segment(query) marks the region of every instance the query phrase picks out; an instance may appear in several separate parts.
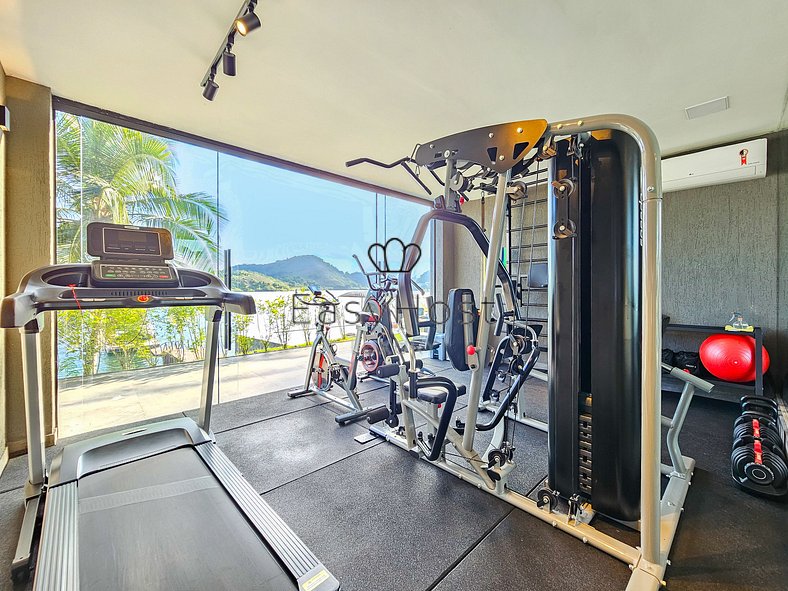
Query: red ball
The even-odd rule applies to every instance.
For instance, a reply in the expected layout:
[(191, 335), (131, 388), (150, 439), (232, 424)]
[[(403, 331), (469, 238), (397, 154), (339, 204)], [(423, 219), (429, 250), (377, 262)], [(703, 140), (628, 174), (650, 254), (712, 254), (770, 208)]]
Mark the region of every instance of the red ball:
[[(700, 358), (704, 366), (711, 374), (720, 379), (733, 382), (749, 382), (755, 380), (755, 340), (752, 336), (728, 334), (715, 334), (707, 338), (701, 345), (699, 351)], [(763, 374), (768, 370), (770, 363), (769, 355), (766, 349), (762, 347), (762, 354)]]

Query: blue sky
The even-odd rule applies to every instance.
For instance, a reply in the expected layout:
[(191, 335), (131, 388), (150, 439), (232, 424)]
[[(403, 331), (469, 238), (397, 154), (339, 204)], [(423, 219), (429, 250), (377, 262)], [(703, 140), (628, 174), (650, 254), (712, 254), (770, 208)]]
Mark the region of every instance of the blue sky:
[[(177, 143), (175, 147), (179, 163), (177, 173), (180, 192), (203, 192), (219, 196), (219, 202), (227, 219), (220, 229), (220, 249), (231, 248), (233, 263), (265, 263), (305, 254), (317, 255), (344, 271), (352, 272), (357, 270), (352, 254), (357, 254), (367, 263), (366, 253), (370, 243), (396, 236), (408, 242), (420, 216), (428, 210), (428, 204), (411, 203), (313, 177), (284, 170), (187, 144)], [(423, 256), (416, 270), (417, 275), (427, 270), (429, 257)]]

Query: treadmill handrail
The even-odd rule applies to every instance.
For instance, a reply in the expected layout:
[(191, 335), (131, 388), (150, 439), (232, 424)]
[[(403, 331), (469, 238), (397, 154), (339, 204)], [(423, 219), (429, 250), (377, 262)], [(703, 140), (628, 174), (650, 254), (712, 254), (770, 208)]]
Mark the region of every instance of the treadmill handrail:
[[(229, 312), (241, 314), (254, 314), (256, 310), (254, 299), (249, 295), (228, 290), (222, 281), (210, 273), (193, 269), (173, 268), (179, 280), (179, 286), (169, 287), (143, 286), (96, 287), (91, 284), (90, 263), (45, 265), (26, 274), (21, 281), (17, 292), (4, 297), (0, 309), (0, 328), (22, 328), (43, 312), (72, 310), (198, 306), (220, 307)], [(143, 302), (135, 298), (141, 295), (147, 295), (151, 298)]]

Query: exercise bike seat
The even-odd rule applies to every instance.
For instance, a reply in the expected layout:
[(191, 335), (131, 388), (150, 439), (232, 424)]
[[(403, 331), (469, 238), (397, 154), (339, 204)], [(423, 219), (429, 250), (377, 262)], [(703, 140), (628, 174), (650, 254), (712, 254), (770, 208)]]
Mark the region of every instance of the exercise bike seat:
[[(417, 395), (418, 399), (433, 404), (440, 404), (445, 403), (448, 393), (445, 389), (436, 387), (427, 387), (429, 388), (419, 389)], [(466, 391), (466, 385), (459, 385), (457, 388), (457, 396), (459, 397), (465, 395)]]

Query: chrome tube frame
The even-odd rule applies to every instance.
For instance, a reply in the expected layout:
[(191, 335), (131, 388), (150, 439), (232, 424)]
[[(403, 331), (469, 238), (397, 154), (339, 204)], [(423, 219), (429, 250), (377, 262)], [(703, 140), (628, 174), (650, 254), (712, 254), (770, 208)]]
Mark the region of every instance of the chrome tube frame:
[(510, 170), (503, 174), (499, 174), (493, 213), (490, 225), (491, 230), (490, 234), (489, 247), (486, 259), (482, 291), (480, 295), (481, 315), (475, 345), (476, 351), (474, 355), (468, 355), (472, 369), (471, 380), (468, 390), (468, 403), (466, 419), (466, 423), (469, 427), (465, 432), (463, 436), (463, 446), (468, 450), (473, 448), (475, 429), (470, 427), (476, 424), (482, 384), (484, 380), (484, 371), (491, 326), (487, 319), (489, 308), (494, 301), (495, 288), (500, 257), (500, 252), (505, 226), (506, 207), (507, 197), (506, 190), (510, 177)]
[(642, 325), (641, 384), (641, 552), (643, 560), (652, 565), (663, 564), (662, 569), (650, 569), (653, 576), (659, 570), (659, 579), (664, 571), (664, 563), (661, 555), (660, 510), (661, 366), (661, 246), (662, 212), (661, 155), (655, 134), (646, 124), (634, 117), (616, 114), (608, 114), (579, 119), (562, 121), (549, 124), (547, 134), (552, 137), (571, 135), (599, 130), (616, 130), (626, 133), (636, 141), (641, 155), (641, 234), (642, 248), (641, 319)]
[(206, 335), (206, 342), (201, 389), (200, 409), (197, 424), (205, 433), (210, 435), (210, 426), (214, 391), (217, 373), (219, 334), (222, 309), (214, 306), (206, 311), (206, 317), (208, 325)]
[(43, 408), (43, 365), (41, 361), (40, 332), (43, 326), (43, 317), (39, 314), (34, 320), (20, 329), (22, 348), (23, 381), (26, 421), (27, 455), (29, 488), (35, 489), (27, 492), (35, 494), (44, 483), (46, 475), (45, 442)]
[[(461, 467), (440, 458), (432, 463), (575, 536), (628, 563), (633, 573), (627, 587), (630, 591), (643, 589), (656, 590), (662, 585), (667, 559), (695, 463), (693, 459), (680, 456), (685, 473), (671, 473), (667, 488), (661, 497), (661, 362), (661, 218), (662, 214), (661, 155), (654, 132), (641, 121), (631, 116), (609, 114), (550, 123), (544, 136), (544, 140), (595, 131), (616, 130), (631, 136), (638, 146), (641, 158), (641, 194), (636, 197), (641, 213), (641, 312), (642, 334), (641, 363), (641, 489), (640, 548), (633, 548), (569, 516), (562, 516), (539, 507), (531, 500), (505, 488), (503, 479), (491, 490), (486, 473)], [(477, 352), (468, 358), (473, 364), (465, 431), (460, 448), (457, 433), (446, 439), (466, 460), (474, 455), (474, 426), (478, 409), (484, 356), (489, 336), (489, 323), (482, 321), (475, 345)], [(503, 206), (509, 173), (499, 176), (484, 278), (480, 298), (483, 304), (492, 301), (496, 281), (495, 272), (504, 227)], [(416, 453), (412, 435), (401, 437), (391, 430), (374, 425), (372, 431), (412, 453)], [(678, 436), (691, 396), (686, 396), (674, 426), (674, 453), (678, 453)], [(408, 401), (403, 407), (407, 432), (413, 413), (425, 416), (418, 401)], [(417, 228), (415, 240), (424, 236)]]

